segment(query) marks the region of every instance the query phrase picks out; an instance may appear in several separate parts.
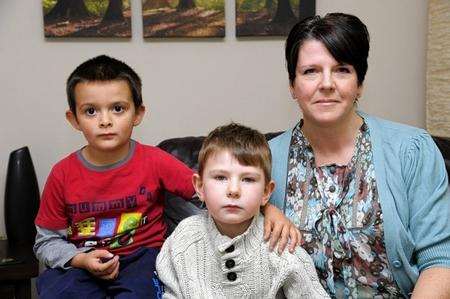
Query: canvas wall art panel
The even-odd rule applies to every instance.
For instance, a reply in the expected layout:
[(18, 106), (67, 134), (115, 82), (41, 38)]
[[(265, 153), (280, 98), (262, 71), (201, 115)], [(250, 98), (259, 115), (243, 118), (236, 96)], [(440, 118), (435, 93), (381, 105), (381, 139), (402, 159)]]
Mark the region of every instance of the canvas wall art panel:
[(176, 37), (180, 38), (193, 37), (224, 37), (225, 33), (224, 0), (142, 0), (143, 28), (144, 37), (151, 38), (155, 38)]
[(295, 23), (307, 17), (315, 15), (315, 0), (236, 0), (236, 34), (238, 37), (251, 36), (286, 36)]
[(427, 99), (426, 108), (426, 128), (430, 134), (437, 136), (450, 138), (450, 1), (446, 0), (430, 0), (428, 3), (428, 27), (426, 89), (426, 95)]
[(43, 0), (44, 22), (44, 29), (45, 37), (123, 37), (127, 38), (131, 37), (131, 12), (129, 0)]

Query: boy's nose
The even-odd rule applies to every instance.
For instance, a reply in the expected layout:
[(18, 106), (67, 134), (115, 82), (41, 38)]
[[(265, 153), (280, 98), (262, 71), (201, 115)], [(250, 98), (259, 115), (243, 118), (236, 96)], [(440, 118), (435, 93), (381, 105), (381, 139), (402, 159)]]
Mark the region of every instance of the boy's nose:
[(99, 124), (100, 128), (104, 128), (112, 126), (112, 124), (110, 116), (109, 117), (108, 113), (102, 113), (100, 117), (100, 120)]
[(237, 182), (233, 182), (231, 181), (228, 186), (227, 193), (227, 197), (232, 199), (236, 199), (240, 197), (240, 190), (239, 185)]

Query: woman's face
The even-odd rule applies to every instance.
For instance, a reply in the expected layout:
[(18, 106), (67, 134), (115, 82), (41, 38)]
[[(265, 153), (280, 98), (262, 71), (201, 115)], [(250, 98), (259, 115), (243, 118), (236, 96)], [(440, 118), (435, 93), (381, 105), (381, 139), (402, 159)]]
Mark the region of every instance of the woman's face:
[(304, 122), (313, 125), (322, 127), (331, 126), (344, 123), (351, 120), (355, 115), (354, 100), (359, 97), (362, 90), (362, 86), (358, 86), (357, 73), (352, 65), (342, 64), (338, 63), (321, 42), (316, 40), (306, 40), (300, 48), (296, 71), (296, 77), (291, 89), (292, 96), (296, 99), (303, 113)]

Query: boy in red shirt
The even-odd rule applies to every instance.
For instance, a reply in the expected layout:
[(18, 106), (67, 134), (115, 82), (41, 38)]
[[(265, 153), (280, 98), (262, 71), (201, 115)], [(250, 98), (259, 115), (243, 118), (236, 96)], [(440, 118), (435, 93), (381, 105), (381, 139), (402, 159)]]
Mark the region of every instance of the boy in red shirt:
[[(103, 298), (107, 296), (118, 298), (158, 298), (161, 293), (159, 282), (154, 276), (156, 257), (164, 241), (166, 226), (163, 220), (163, 194), (166, 190), (187, 199), (195, 194), (191, 181), (193, 171), (176, 159), (158, 148), (141, 144), (131, 138), (133, 127), (140, 123), (146, 110), (142, 104), (141, 81), (138, 75), (126, 64), (113, 58), (102, 55), (84, 62), (74, 70), (67, 80), (67, 95), (70, 109), (66, 113), (66, 118), (74, 128), (82, 132), (87, 141), (87, 145), (63, 159), (54, 166), (48, 178), (42, 195), (40, 207), (36, 220), (37, 234), (34, 249), (37, 257), (49, 268), (37, 278), (37, 286), (39, 298)], [(296, 244), (297, 232), (287, 222), (272, 230), (273, 239), (278, 239), (281, 229), (285, 240), (288, 230)], [(277, 217), (278, 212), (267, 212)]]

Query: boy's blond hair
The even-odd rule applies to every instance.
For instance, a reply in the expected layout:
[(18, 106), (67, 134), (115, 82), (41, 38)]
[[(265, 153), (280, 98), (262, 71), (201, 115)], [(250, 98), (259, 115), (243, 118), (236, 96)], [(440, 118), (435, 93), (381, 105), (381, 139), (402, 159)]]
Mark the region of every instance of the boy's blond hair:
[(266, 184), (271, 181), (271, 154), (269, 146), (264, 135), (257, 131), (248, 127), (235, 123), (231, 123), (227, 125), (218, 127), (208, 134), (208, 135), (204, 141), (199, 154), (199, 167), (198, 172), (201, 178), (202, 176), (204, 168), (209, 157), (215, 154), (225, 150), (229, 151), (233, 157), (237, 159), (240, 164), (247, 166), (252, 166), (262, 168), (264, 175)]

